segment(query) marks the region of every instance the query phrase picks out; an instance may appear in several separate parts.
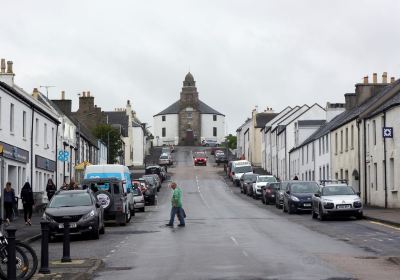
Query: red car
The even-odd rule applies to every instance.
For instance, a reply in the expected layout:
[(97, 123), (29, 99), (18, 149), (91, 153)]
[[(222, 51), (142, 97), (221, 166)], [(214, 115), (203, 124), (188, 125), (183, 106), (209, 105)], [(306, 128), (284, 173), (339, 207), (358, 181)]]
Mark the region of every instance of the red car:
[(195, 166), (199, 165), (203, 165), (206, 166), (207, 164), (207, 156), (205, 152), (195, 152), (193, 157), (194, 159), (194, 164)]

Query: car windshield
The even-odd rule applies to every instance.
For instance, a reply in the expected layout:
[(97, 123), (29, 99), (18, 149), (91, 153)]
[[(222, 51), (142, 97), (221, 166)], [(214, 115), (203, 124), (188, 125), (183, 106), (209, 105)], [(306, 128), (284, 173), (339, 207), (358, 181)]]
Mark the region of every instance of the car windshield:
[(273, 189), (278, 190), (280, 189), (280, 183), (273, 183), (268, 186)]
[(91, 199), (89, 194), (87, 193), (61, 193), (54, 196), (49, 205), (48, 208), (68, 207), (85, 206), (91, 206), (92, 204), (92, 199)]
[(160, 156), (160, 159), (168, 159), (168, 156), (166, 155), (162, 156)]
[(276, 182), (276, 181), (275, 177), (271, 176), (259, 176), (258, 178), (258, 182)]
[(195, 157), (206, 157), (206, 154), (204, 153), (197, 153), (196, 152)]
[(133, 187), (132, 193), (133, 191), (133, 195), (137, 196), (141, 195), (141, 194), (140, 190), (136, 187), (134, 189)]
[(240, 167), (235, 167), (234, 172), (239, 173), (243, 173), (252, 172), (252, 167), (250, 166), (238, 166)]
[(154, 177), (150, 176), (146, 176), (142, 178), (146, 179), (145, 180), (151, 184), (154, 184), (155, 182), (155, 181)]
[(291, 187), (291, 191), (294, 193), (314, 193), (318, 191), (318, 186), (316, 183), (312, 182), (301, 182), (297, 183), (292, 183)]
[(322, 195), (325, 196), (344, 195), (354, 195), (355, 193), (353, 189), (351, 187), (347, 186), (324, 186), (322, 190)]
[(243, 174), (243, 179), (245, 182), (249, 182), (254, 180), (257, 176), (256, 174), (245, 174), (244, 176)]

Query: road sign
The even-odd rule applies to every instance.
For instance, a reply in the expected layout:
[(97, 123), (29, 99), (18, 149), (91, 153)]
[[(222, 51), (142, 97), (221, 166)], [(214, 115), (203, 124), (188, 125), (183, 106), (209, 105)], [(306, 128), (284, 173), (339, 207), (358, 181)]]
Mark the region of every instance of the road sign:
[(383, 138), (393, 138), (393, 127), (383, 127)]
[(58, 160), (61, 161), (68, 161), (69, 159), (69, 153), (68, 151), (60, 150), (58, 153)]

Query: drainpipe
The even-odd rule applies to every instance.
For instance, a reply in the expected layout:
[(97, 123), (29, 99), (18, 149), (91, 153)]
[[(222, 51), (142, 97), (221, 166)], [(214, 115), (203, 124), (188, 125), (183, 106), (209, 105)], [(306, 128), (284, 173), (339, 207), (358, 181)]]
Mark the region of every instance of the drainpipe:
[[(386, 142), (386, 138), (383, 138), (384, 142), (384, 181), (385, 199), (385, 208), (389, 207), (388, 206), (388, 200), (387, 183), (387, 157)], [(384, 111), (383, 116), (384, 127), (386, 127), (386, 111)]]
[[(366, 122), (364, 118), (363, 123), (363, 144), (364, 150), (363, 148), (364, 153), (363, 157), (364, 165), (364, 196), (365, 194), (364, 200), (364, 204), (368, 205), (368, 200), (367, 187), (368, 189), (367, 182), (367, 171), (366, 154)], [(360, 138), (359, 141), (360, 143)]]
[[(314, 157), (313, 156), (314, 166), (314, 176), (313, 180), (315, 181), (316, 173), (316, 154), (315, 145), (315, 141), (311, 142), (313, 143), (313, 149), (312, 147), (313, 151), (313, 155)], [(327, 169), (327, 173), (329, 172)]]
[(55, 138), (56, 136), (55, 143), (56, 147), (55, 148), (55, 164), (56, 168), (55, 181), (55, 185), (58, 186), (58, 130), (59, 126), (57, 123)]
[(33, 146), (34, 138), (34, 107), (30, 107), (32, 108), (32, 113), (31, 130), (31, 174), (30, 179), (31, 177), (31, 182), (32, 190), (34, 189), (33, 186), (34, 186), (33, 177), (33, 163), (34, 165), (33, 156), (33, 152), (34, 144)]
[(285, 135), (284, 133), (285, 138), (285, 175), (284, 173), (285, 177), (285, 180), (288, 180), (287, 177), (288, 179), (287, 174), (287, 142), (286, 138), (287, 139), (286, 135), (287, 137), (287, 132), (285, 128)]
[[(358, 175), (359, 186), (359, 190), (361, 193), (361, 182), (360, 178), (361, 172), (361, 155), (360, 138), (360, 120), (357, 120), (356, 123), (357, 129), (357, 133), (358, 149), (357, 153), (358, 153), (358, 171), (359, 177)], [(364, 170), (364, 174), (366, 171), (367, 170)]]

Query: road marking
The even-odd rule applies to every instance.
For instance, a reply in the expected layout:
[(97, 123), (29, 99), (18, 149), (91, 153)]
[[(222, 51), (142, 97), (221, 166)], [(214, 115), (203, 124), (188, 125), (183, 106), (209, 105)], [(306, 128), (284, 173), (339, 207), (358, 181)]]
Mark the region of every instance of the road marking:
[(248, 257), (248, 253), (247, 252), (243, 250), (242, 252), (244, 256)]
[(383, 240), (376, 238), (370, 238), (376, 240), (380, 242), (383, 242)]
[(114, 249), (109, 252), (113, 254), (114, 253), (115, 253), (116, 250)]
[(236, 246), (239, 246), (239, 244), (236, 239), (232, 236), (230, 238), (234, 243)]
[(369, 223), (370, 223), (383, 226), (393, 229), (400, 231), (400, 228), (393, 226), (378, 222), (373, 221), (369, 221)]
[(198, 191), (202, 200), (208, 209), (209, 208), (210, 208), (208, 204), (204, 198), (201, 192), (199, 183), (197, 175), (195, 177)]

